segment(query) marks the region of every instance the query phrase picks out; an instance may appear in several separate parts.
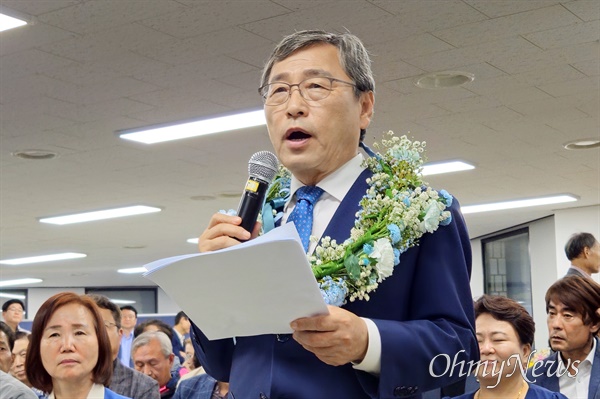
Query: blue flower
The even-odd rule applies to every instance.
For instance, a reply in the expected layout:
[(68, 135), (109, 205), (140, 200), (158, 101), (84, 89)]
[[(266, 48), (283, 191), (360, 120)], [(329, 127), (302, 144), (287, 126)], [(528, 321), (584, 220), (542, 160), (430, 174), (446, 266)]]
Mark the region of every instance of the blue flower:
[(453, 196), (449, 194), (446, 190), (443, 189), (438, 192), (438, 193), (440, 196), (444, 198), (444, 202), (448, 208), (449, 207), (452, 205), (453, 200)]
[(387, 227), (390, 233), (390, 236), (392, 244), (393, 245), (397, 244), (400, 240), (401, 239), (401, 235), (400, 228), (395, 224), (391, 224), (387, 226)]
[(452, 215), (450, 213), (449, 216), (441, 221), (440, 220), (440, 225), (445, 226), (449, 225), (451, 223), (452, 219)]
[(400, 262), (400, 257), (401, 253), (399, 249), (394, 248), (393, 250), (394, 254), (394, 266), (397, 266)]
[(363, 252), (368, 255), (372, 253), (373, 251), (373, 246), (369, 244), (364, 244), (363, 247)]
[(334, 280), (329, 276), (325, 276), (319, 286), (323, 298), (326, 304), (334, 306), (341, 306), (344, 304), (348, 290), (344, 279), (340, 278)]
[(411, 204), (410, 198), (408, 197), (404, 197), (402, 201), (406, 207), (409, 207)]

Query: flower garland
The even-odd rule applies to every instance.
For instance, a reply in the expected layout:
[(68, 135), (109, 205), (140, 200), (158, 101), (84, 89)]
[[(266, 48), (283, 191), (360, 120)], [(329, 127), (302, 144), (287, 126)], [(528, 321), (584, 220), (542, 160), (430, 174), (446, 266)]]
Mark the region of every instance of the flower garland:
[[(367, 181), (369, 188), (360, 202), (361, 209), (356, 215), (355, 225), (346, 241), (339, 243), (329, 237), (323, 237), (312, 255), (308, 258), (326, 304), (337, 306), (358, 299), (369, 300), (369, 294), (374, 291), (383, 280), (391, 275), (400, 262), (400, 254), (419, 244), (419, 239), (426, 233), (433, 233), (440, 225), (445, 226), (451, 222), (451, 214), (446, 208), (452, 204), (453, 197), (444, 190), (437, 192), (423, 182), (421, 174), (423, 162), (422, 155), (426, 143), (409, 140), (406, 136), (398, 137), (389, 131), (390, 138), (374, 145), (376, 149), (383, 148), (383, 154), (378, 153), (364, 161), (364, 165), (374, 173)], [(281, 165), (279, 172), (267, 193), (265, 206), (263, 210), (263, 230), (268, 231), (281, 219), (284, 205), (290, 195), (291, 173)]]

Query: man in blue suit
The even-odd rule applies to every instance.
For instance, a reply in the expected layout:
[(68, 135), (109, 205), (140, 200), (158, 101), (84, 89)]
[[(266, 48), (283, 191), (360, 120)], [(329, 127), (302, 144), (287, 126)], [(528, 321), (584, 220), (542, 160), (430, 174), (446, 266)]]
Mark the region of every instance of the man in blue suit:
[[(455, 200), (451, 208), (452, 222), (421, 238), (420, 245), (403, 253), (394, 273), (379, 285), (368, 301), (358, 300), (339, 307), (330, 306), (328, 315), (299, 319), (292, 322), (293, 335), (266, 335), (209, 341), (201, 331), (202, 325), (192, 325), (191, 335), (198, 357), (208, 373), (219, 381), (230, 381), (230, 391), (236, 399), (295, 398), (317, 399), (326, 398), (344, 399), (417, 397), (423, 392), (448, 385), (463, 377), (449, 362), (464, 363), (478, 356), (472, 299), (469, 285), (471, 257), (469, 236)], [(318, 186), (324, 192), (314, 206), (313, 236), (328, 236), (340, 243), (348, 238), (371, 173), (361, 165), (363, 159), (359, 149), (373, 114), (374, 84), (368, 53), (358, 38), (348, 33), (335, 34), (318, 31), (301, 31), (284, 38), (274, 51), (264, 68), (260, 92), (263, 96), (269, 136), (279, 159), (292, 172), (291, 197), (284, 210), (284, 223), (296, 205), (298, 189), (303, 186)], [(259, 225), (250, 233), (239, 226), (242, 218), (216, 213), (199, 239), (200, 252), (211, 251), (235, 245), (258, 235)], [(266, 93), (272, 93), (272, 82), (278, 82), (277, 94), (287, 94), (274, 103)], [(313, 98), (315, 86), (320, 90), (321, 98)], [(307, 252), (312, 252), (317, 244), (313, 241)]]
[(600, 286), (591, 279), (579, 276), (567, 276), (553, 284), (548, 290), (545, 297), (548, 316), (547, 320), (550, 344), (555, 353), (529, 369), (527, 377), (529, 381), (553, 391), (562, 393), (570, 399), (600, 399), (600, 346), (598, 338), (594, 336), (600, 330), (600, 316), (596, 311), (600, 303)]

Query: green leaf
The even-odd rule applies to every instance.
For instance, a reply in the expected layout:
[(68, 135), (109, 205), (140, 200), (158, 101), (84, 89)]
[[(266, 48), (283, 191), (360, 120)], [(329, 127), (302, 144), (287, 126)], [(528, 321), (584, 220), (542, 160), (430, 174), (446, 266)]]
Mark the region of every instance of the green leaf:
[(353, 280), (357, 280), (361, 277), (360, 276), (361, 269), (359, 265), (359, 258), (355, 255), (353, 254), (349, 256), (344, 260), (344, 265), (348, 273), (349, 277)]

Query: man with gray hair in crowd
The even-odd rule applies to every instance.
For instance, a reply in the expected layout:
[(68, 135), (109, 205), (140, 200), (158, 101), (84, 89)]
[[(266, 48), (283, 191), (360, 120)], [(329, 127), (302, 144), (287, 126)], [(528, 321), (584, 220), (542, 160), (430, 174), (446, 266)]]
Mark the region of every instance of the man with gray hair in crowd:
[(111, 353), (113, 361), (113, 373), (109, 389), (121, 395), (135, 399), (159, 399), (160, 396), (158, 383), (152, 378), (141, 373), (122, 364), (118, 357), (120, 344), (123, 333), (121, 326), (121, 315), (119, 307), (108, 298), (104, 296), (95, 294), (87, 294), (97, 305), (104, 322), (111, 346)]
[(149, 331), (141, 334), (134, 339), (132, 346), (132, 356), (135, 369), (156, 380), (160, 387), (160, 391), (161, 399), (170, 399), (174, 394), (180, 377), (179, 368), (172, 370), (175, 355), (173, 353), (172, 345), (171, 341), (165, 333), (161, 331)]
[(572, 235), (565, 246), (565, 253), (571, 264), (567, 272), (567, 275), (577, 275), (590, 278), (592, 274), (600, 272), (600, 244), (592, 234), (584, 232)]

